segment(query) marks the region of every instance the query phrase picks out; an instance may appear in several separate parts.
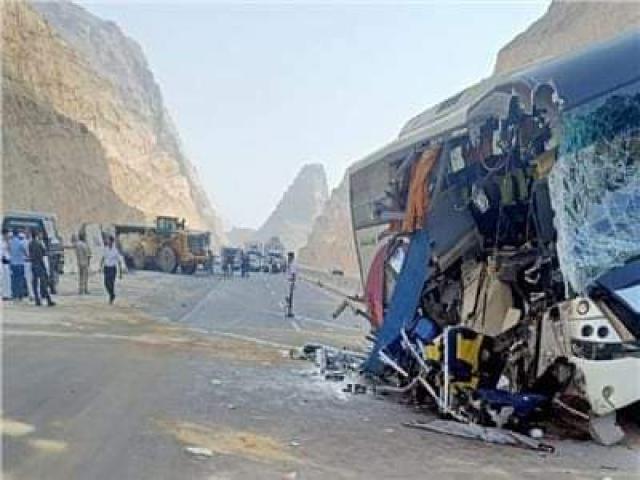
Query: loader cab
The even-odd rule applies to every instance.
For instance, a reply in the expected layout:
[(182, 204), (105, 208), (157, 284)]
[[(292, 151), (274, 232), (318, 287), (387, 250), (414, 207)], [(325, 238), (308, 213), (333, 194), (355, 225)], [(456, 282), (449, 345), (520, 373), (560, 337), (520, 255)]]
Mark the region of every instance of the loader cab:
[(189, 250), (193, 255), (200, 256), (207, 256), (211, 249), (211, 236), (210, 232), (197, 232), (193, 231), (188, 233), (188, 244)]
[(186, 222), (184, 218), (180, 221), (177, 217), (162, 216), (158, 216), (156, 220), (156, 228), (158, 233), (165, 235), (170, 235), (179, 231), (184, 231)]

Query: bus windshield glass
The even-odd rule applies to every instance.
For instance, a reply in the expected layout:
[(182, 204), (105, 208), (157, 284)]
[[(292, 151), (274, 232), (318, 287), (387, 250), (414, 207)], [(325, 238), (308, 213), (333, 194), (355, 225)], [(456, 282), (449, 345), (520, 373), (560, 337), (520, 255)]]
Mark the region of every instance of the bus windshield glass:
[(562, 115), (558, 157), (549, 178), (551, 200), (555, 213), (555, 225), (558, 235), (557, 247), (559, 260), (565, 279), (574, 291), (581, 293), (601, 275), (640, 256), (640, 81), (593, 100)]

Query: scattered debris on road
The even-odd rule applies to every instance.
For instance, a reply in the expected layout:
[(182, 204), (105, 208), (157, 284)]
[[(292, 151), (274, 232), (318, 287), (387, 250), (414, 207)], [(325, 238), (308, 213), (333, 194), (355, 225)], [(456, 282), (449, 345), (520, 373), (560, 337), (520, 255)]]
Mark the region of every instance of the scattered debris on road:
[(517, 446), (544, 452), (553, 453), (556, 449), (552, 446), (538, 441), (538, 440), (522, 434), (508, 430), (495, 427), (488, 427), (475, 424), (464, 424), (459, 422), (447, 420), (435, 420), (428, 423), (413, 422), (404, 424), (406, 427), (427, 430), (434, 432), (452, 435), (466, 438), (477, 439), (490, 443), (504, 445)]
[(32, 433), (35, 429), (32, 425), (19, 421), (3, 417), (0, 417), (0, 433), (4, 436), (18, 437)]
[(213, 454), (232, 455), (263, 462), (272, 463), (293, 463), (297, 461), (295, 456), (287, 450), (284, 444), (273, 438), (268, 436), (249, 431), (235, 430), (226, 425), (203, 425), (190, 422), (158, 421), (157, 424), (168, 433), (172, 435), (186, 447), (197, 448), (196, 452), (205, 452), (209, 451)]
[(193, 456), (200, 457), (212, 457), (213, 453), (210, 449), (202, 447), (194, 446), (188, 446), (183, 449), (187, 452), (193, 455)]
[(27, 443), (32, 447), (42, 452), (47, 453), (61, 453), (67, 450), (68, 446), (66, 442), (58, 440), (47, 439), (41, 438), (28, 439)]

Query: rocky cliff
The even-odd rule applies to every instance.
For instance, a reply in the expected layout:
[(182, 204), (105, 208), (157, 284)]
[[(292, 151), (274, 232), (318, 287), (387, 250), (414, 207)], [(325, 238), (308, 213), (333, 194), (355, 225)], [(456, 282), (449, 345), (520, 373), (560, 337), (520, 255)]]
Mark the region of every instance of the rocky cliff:
[(315, 219), (321, 212), (328, 197), (328, 188), (326, 176), (323, 166), (319, 164), (308, 164), (302, 168), (279, 202), (274, 211), (256, 233), (254, 240), (264, 242), (277, 235), (288, 250), (296, 251), (305, 244)]
[(159, 214), (183, 216), (193, 228), (213, 230), (216, 240), (221, 231), (218, 219), (198, 180), (194, 168), (182, 153), (177, 136), (164, 107), (161, 94), (139, 46), (123, 34), (115, 24), (98, 19), (79, 7), (67, 2), (34, 4), (18, 1), (4, 1), (3, 6), (3, 112), (3, 209), (45, 210), (57, 213), (63, 230), (82, 222), (133, 222), (149, 221)]
[(352, 232), (349, 204), (348, 180), (346, 176), (339, 185), (332, 193), (322, 212), (316, 219), (314, 223), (306, 245), (299, 250), (299, 260), (301, 264), (318, 270), (327, 271), (337, 269), (343, 271), (346, 276), (355, 277), (359, 275), (356, 255)]
[(640, 5), (637, 1), (621, 2), (583, 2), (553, 1), (544, 15), (506, 45), (498, 52), (494, 73), (501, 73), (513, 70), (536, 61), (572, 52), (591, 43), (611, 38), (631, 29), (640, 27)]

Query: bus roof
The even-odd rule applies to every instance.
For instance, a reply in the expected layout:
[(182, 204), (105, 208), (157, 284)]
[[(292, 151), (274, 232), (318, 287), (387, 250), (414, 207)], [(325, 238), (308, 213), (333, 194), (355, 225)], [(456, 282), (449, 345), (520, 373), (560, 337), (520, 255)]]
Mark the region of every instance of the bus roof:
[[(350, 167), (349, 171), (353, 172), (417, 143), (436, 140), (457, 131), (465, 130), (479, 103), (495, 92), (504, 92), (509, 99), (512, 92), (517, 92), (527, 108), (531, 106), (533, 96), (542, 85), (550, 85), (561, 100), (563, 109), (568, 110), (592, 99), (640, 79), (640, 29), (635, 29), (608, 41), (589, 45), (577, 53), (539, 62), (509, 73), (490, 77), (446, 99), (409, 120), (402, 128), (398, 138), (362, 159)], [(506, 102), (502, 108), (508, 108)]]

